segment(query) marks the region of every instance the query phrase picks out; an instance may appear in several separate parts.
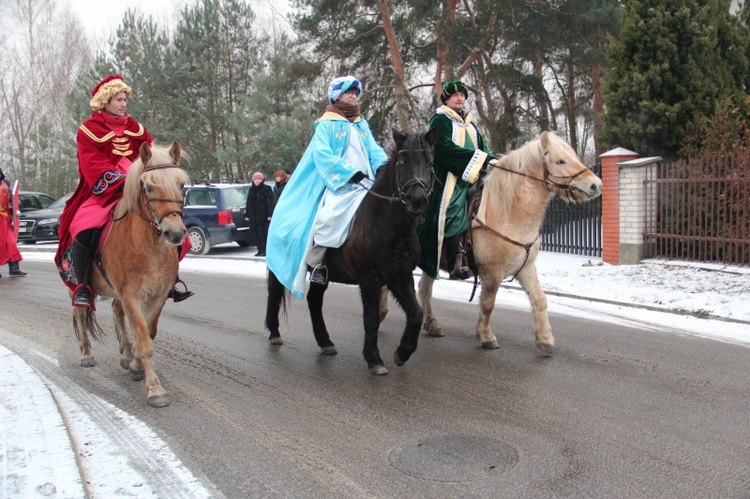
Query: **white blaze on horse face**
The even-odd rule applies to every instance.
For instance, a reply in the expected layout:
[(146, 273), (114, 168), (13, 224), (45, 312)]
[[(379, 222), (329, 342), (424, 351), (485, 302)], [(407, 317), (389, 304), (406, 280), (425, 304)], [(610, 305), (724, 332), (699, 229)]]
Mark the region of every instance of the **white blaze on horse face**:
[(576, 189), (570, 191), (571, 198), (567, 196), (561, 196), (567, 201), (585, 202), (601, 195), (602, 189), (602, 181), (586, 165), (582, 163), (578, 156), (571, 146), (562, 140), (559, 136), (545, 132), (541, 138), (542, 148), (546, 148), (549, 160), (547, 166), (551, 178), (557, 183), (568, 183)]

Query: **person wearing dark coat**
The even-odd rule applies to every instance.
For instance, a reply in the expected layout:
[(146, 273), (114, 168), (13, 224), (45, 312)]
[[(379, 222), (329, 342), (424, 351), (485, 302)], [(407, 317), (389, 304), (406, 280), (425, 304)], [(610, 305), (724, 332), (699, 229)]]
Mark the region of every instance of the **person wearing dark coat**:
[(251, 232), (255, 237), (258, 251), (255, 256), (265, 257), (266, 253), (266, 243), (268, 231), (268, 227), (272, 216), (275, 203), (274, 194), (271, 187), (265, 184), (264, 179), (264, 175), (260, 172), (255, 172), (252, 177), (253, 184), (250, 188), (248, 195), (246, 207), (245, 218), (249, 223)]
[(274, 200), (274, 204), (278, 202), (278, 200), (282, 193), (291, 175), (287, 169), (275, 171), (274, 177), (275, 183), (273, 187)]

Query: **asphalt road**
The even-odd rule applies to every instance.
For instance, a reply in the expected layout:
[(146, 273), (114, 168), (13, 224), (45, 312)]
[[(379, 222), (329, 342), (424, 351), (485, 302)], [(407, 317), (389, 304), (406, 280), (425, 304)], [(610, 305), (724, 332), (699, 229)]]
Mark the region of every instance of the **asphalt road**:
[[(391, 362), (405, 317), (394, 303), (381, 329), (380, 348), (390, 375), (372, 377), (362, 357), (361, 307), (357, 288), (332, 285), (323, 310), (339, 355), (322, 357), (311, 333), (305, 303), (295, 300), (282, 327), (283, 346), (270, 346), (264, 329), (265, 281), (221, 275), (183, 273), (197, 295), (182, 304), (167, 303), (156, 342), (156, 367), (172, 405), (159, 410), (147, 406), (145, 385), (131, 381), (118, 362), (118, 351), (108, 304), (99, 303), (98, 320), (109, 333), (104, 343), (93, 344), (97, 367), (81, 368), (66, 294), (51, 263), (24, 262), (25, 279), (0, 279), (0, 306), (5, 329), (18, 334), (1, 339), (30, 363), (39, 363), (27, 351), (32, 348), (58, 360), (60, 367), (47, 374), (95, 394), (147, 423), (171, 448), (180, 460), (218, 496), (248, 497), (750, 497), (750, 355), (745, 347), (657, 331), (648, 331), (564, 316), (551, 316), (558, 349), (552, 358), (542, 357), (534, 347), (529, 313), (496, 309), (492, 324), (501, 344), (500, 350), (482, 351), (474, 337), (475, 304), (434, 302), (445, 329), (445, 338), (421, 337), (417, 353), (401, 368)], [(156, 490), (169, 497), (168, 485)]]

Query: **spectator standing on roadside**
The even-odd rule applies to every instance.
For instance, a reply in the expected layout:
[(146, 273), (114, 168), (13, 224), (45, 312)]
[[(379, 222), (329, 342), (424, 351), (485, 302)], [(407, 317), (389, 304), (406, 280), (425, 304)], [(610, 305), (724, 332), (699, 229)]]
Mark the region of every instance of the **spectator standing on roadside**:
[(0, 266), (7, 263), (9, 267), (9, 275), (13, 277), (21, 277), (26, 275), (26, 272), (21, 271), (19, 267), (19, 262), (23, 259), (18, 249), (14, 230), (12, 226), (13, 214), (13, 209), (9, 186), (6, 180), (2, 169), (0, 169)]
[(276, 204), (284, 189), (291, 175), (288, 169), (283, 169), (275, 172), (274, 176), (275, 184), (273, 187), (274, 200), (274, 204)]
[(264, 181), (265, 178), (262, 172), (255, 172), (252, 177), (253, 184), (250, 188), (248, 195), (245, 214), (245, 219), (250, 222), (250, 229), (255, 238), (258, 251), (255, 256), (266, 257), (266, 244), (268, 229), (273, 212), (275, 202), (273, 190), (270, 186), (266, 185)]

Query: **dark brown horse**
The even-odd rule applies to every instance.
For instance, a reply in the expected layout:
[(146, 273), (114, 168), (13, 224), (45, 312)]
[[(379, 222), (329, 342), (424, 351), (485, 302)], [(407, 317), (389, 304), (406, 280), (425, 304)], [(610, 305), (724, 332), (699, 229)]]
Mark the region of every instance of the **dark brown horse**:
[[(357, 210), (349, 237), (342, 247), (328, 250), (326, 254), (329, 281), (360, 285), (365, 335), (363, 354), (371, 373), (379, 375), (388, 374), (377, 347), (377, 334), (381, 319), (379, 308), (381, 288), (387, 286), (405, 312), (407, 319), (400, 345), (394, 354), (395, 365), (403, 365), (416, 350), (423, 314), (415, 294), (413, 271), (418, 261), (420, 248), (416, 233), (417, 219), (423, 212), (434, 181), (432, 165), (435, 133), (407, 135), (394, 130), (393, 136), (395, 144), (387, 164), (379, 169), (375, 183)], [(327, 331), (322, 312), (323, 297), (328, 285), (311, 283), (307, 298), (315, 337), (324, 354), (332, 355), (338, 353)], [(279, 329), (279, 311), (288, 293), (273, 273), (269, 270), (266, 326), (270, 333), (269, 341), (274, 344), (282, 344)]]

